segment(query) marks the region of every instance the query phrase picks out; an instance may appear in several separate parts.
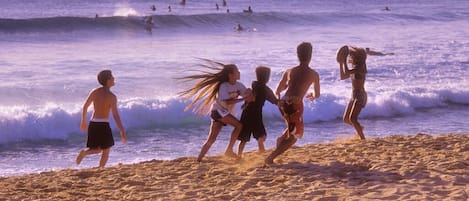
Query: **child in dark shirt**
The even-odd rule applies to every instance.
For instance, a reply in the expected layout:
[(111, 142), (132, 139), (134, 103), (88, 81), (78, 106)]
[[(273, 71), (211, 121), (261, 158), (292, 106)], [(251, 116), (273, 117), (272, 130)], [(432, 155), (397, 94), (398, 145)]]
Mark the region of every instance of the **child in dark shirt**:
[(254, 101), (249, 102), (245, 102), (245, 103), (241, 117), (241, 122), (243, 126), (238, 138), (240, 142), (238, 149), (238, 157), (242, 158), (242, 155), (245, 145), (250, 139), (252, 134), (254, 138), (258, 141), (259, 152), (265, 152), (264, 142), (266, 138), (267, 134), (264, 126), (262, 112), (263, 107), (266, 100), (267, 100), (273, 104), (277, 104), (278, 100), (272, 90), (266, 85), (270, 78), (270, 68), (262, 66), (260, 66), (255, 69), (257, 81), (252, 81), (252, 92), (254, 96)]

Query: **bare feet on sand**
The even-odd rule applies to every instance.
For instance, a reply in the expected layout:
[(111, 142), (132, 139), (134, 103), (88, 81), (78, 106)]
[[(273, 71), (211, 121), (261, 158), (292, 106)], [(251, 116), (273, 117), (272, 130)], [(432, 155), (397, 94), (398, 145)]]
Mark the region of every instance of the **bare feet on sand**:
[(238, 158), (238, 155), (232, 151), (227, 151), (223, 154), (226, 156), (232, 158)]
[(264, 167), (269, 167), (273, 165), (274, 163), (273, 158), (270, 156), (268, 156), (264, 161)]

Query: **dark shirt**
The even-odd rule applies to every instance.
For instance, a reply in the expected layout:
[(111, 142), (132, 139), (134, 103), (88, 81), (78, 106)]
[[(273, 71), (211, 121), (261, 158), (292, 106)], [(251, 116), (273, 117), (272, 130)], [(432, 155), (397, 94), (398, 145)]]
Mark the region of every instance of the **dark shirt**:
[(277, 104), (277, 99), (275, 95), (271, 89), (265, 84), (261, 83), (257, 81), (253, 81), (252, 84), (252, 89), (253, 93), (255, 96), (255, 101), (253, 102), (246, 103), (247, 105), (244, 112), (248, 112), (248, 114), (253, 115), (262, 115), (262, 109), (266, 100), (272, 103), (273, 104)]

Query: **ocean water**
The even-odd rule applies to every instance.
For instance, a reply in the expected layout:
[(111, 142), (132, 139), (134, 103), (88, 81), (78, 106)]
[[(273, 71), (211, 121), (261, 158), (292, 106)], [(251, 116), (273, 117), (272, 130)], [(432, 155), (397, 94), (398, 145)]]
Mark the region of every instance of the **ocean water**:
[[(121, 144), (117, 129), (115, 133), (116, 144), (112, 149), (108, 165), (138, 162), (155, 159), (171, 159), (196, 156), (207, 136), (210, 119), (183, 109), (188, 104), (175, 95), (190, 85), (178, 82), (173, 78), (190, 74), (189, 70), (196, 70), (197, 58), (205, 58), (238, 65), (241, 72), (241, 82), (248, 86), (254, 78), (254, 68), (259, 65), (269, 66), (272, 70), (271, 81), (267, 84), (274, 90), (284, 70), (297, 64), (296, 46), (304, 41), (313, 43), (313, 55), (311, 66), (319, 72), (321, 79), (321, 97), (314, 101), (305, 101), (305, 137), (298, 141), (299, 145), (328, 142), (353, 136), (353, 128), (341, 122), (341, 117), (350, 96), (350, 81), (339, 80), (338, 65), (335, 60), (335, 52), (341, 45), (354, 45), (394, 54), (389, 56), (369, 56), (367, 62), (369, 71), (366, 86), (369, 96), (368, 103), (360, 117), (367, 137), (383, 137), (394, 134), (413, 134), (468, 133), (469, 97), (469, 1), (396, 1), (374, 0), (342, 1), (308, 0), (274, 1), (228, 0), (225, 8), (219, 0), (188, 1), (184, 6), (173, 0), (146, 0), (124, 1), (106, 0), (94, 1), (35, 0), (25, 1), (1, 0), (0, 8), (0, 176), (16, 175), (69, 168), (84, 168), (98, 165), (99, 155), (86, 157), (80, 167), (73, 164), (78, 151), (86, 146), (86, 134), (79, 130), (81, 108), (89, 91), (98, 85), (95, 74), (103, 69), (112, 69), (117, 83), (112, 89), (117, 96), (121, 118), (128, 133), (128, 144)], [(268, 135), (266, 146), (272, 148), (285, 126), (276, 107), (266, 102), (264, 114)], [(226, 126), (207, 155), (221, 154), (226, 146), (232, 128)], [(144, 24), (144, 17), (152, 15), (154, 23), (150, 28)], [(256, 150), (257, 143), (253, 140), (246, 146), (247, 151)], [(235, 31), (233, 27), (238, 23), (245, 27), (244, 31)], [(254, 13), (242, 12), (249, 6), (253, 7)], [(156, 12), (150, 9), (150, 5), (156, 5)]]

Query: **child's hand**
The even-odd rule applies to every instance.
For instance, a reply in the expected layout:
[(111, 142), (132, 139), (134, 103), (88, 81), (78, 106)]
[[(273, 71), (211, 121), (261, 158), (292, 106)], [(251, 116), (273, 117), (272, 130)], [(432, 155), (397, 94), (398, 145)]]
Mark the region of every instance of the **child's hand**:
[(121, 131), (120, 134), (121, 132), (121, 140), (124, 145), (127, 141), (127, 139), (125, 131)]
[(242, 110), (245, 110), (247, 107), (248, 103), (246, 101), (241, 107)]
[(245, 93), (244, 96), (245, 98), (243, 99), (247, 102), (253, 102), (255, 101), (255, 97), (254, 94), (250, 88), (248, 88)]
[(87, 127), (88, 129), (86, 122), (82, 121), (80, 127), (80, 128), (83, 132), (87, 132)]
[(245, 101), (248, 102), (254, 102), (255, 100), (255, 96), (251, 95), (251, 96), (246, 97)]
[(313, 93), (313, 92), (309, 93), (308, 93), (306, 97), (307, 98), (312, 101), (313, 99), (314, 101), (315, 97)]

